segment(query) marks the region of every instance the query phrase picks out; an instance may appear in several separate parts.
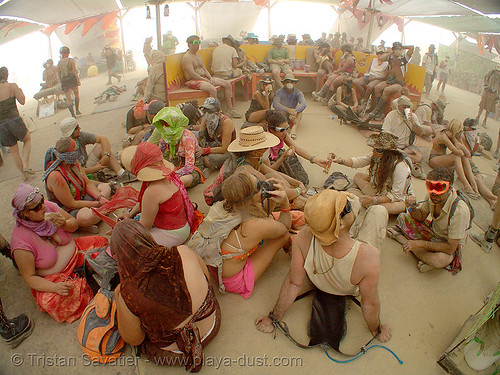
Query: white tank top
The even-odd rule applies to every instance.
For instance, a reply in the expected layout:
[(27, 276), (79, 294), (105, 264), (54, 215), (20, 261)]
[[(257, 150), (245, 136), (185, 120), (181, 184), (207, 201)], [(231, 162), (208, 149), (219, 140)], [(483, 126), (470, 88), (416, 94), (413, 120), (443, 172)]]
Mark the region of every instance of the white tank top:
[(304, 268), (307, 273), (309, 278), (314, 285), (321, 290), (327, 293), (337, 295), (352, 295), (356, 296), (360, 293), (357, 285), (353, 285), (350, 280), (354, 263), (357, 257), (358, 251), (362, 242), (356, 240), (348, 254), (341, 258), (335, 258), (326, 253), (323, 249), (317, 238), (313, 236), (307, 256), (305, 261)]

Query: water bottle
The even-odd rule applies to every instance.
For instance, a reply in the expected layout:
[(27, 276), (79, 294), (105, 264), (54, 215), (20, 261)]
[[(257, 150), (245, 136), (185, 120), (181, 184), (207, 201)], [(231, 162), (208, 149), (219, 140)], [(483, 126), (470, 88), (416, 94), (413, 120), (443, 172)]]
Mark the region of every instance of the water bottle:
[(335, 115), (331, 115), (331, 119), (334, 120), (335, 119)]

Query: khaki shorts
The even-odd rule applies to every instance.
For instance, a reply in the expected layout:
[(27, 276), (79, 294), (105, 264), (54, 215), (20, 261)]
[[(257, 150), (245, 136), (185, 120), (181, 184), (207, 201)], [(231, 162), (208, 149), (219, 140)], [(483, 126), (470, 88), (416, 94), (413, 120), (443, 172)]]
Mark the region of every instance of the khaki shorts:
[(213, 75), (218, 78), (225, 79), (229, 79), (237, 77), (241, 75), (242, 75), (242, 70), (239, 68), (235, 68), (230, 71), (224, 72), (214, 72)]
[(271, 71), (275, 69), (278, 70), (280, 70), (280, 72), (285, 73), (289, 70), (291, 70), (290, 66), (288, 64), (280, 65), (276, 64), (272, 64), (270, 65)]

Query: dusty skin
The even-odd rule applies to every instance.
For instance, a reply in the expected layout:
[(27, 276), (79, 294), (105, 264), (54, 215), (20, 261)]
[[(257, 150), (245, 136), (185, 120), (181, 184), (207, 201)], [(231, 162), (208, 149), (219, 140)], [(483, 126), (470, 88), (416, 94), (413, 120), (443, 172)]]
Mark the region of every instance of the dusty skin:
[[(349, 364), (335, 364), (319, 349), (303, 350), (294, 346), (278, 331), (275, 336), (258, 332), (255, 323), (257, 317), (268, 314), (275, 304), (282, 283), (288, 271), (289, 257), (281, 251), (257, 284), (252, 297), (248, 301), (235, 294), (217, 295), (223, 314), (221, 330), (204, 352), (206, 362), (201, 374), (334, 374), (434, 375), (445, 374), (436, 361), (455, 336), (465, 320), (482, 306), (485, 296), (492, 291), (500, 278), (500, 248), (496, 247), (487, 255), (469, 239), (463, 252), (463, 271), (456, 276), (444, 271), (418, 272), (416, 259), (411, 255), (405, 255), (400, 244), (386, 237), (381, 248), (381, 276), (379, 288), (382, 320), (392, 327), (392, 339), (386, 344), (405, 362), (401, 366), (387, 351), (376, 348)], [(91, 373), (95, 375), (172, 374), (186, 374), (184, 368), (163, 368), (142, 359), (136, 360), (129, 348), (121, 361), (107, 366), (95, 366), (83, 358), (77, 339), (77, 324), (60, 324), (38, 310), (29, 290), (8, 259), (0, 257), (0, 293), (8, 317), (26, 312), (35, 322), (34, 333), (14, 351), (0, 343), (0, 374), (22, 374), (78, 375)], [(340, 158), (361, 155), (370, 151), (361, 133), (330, 118), (332, 113), (320, 104), (311, 100), (310, 93), (314, 88), (306, 82), (299, 82), (298, 87), (305, 92), (308, 106), (298, 131), (296, 143), (309, 149), (313, 155), (324, 158), (333, 150)], [(83, 79), (80, 90), (82, 115), (78, 119), (83, 130), (108, 136), (114, 152), (119, 151), (125, 128), (121, 125), (130, 106), (93, 115), (93, 98), (106, 88), (106, 76), (102, 74), (97, 77)], [(59, 122), (70, 114), (67, 110), (58, 111), (55, 116), (41, 120), (35, 118), (35, 101), (29, 98), (21, 110), (34, 118), (36, 130), (32, 134), (32, 168), (38, 172), (31, 183), (43, 189), (41, 178), (45, 151), (60, 137)], [(10, 155), (5, 154), (5, 166), (0, 167), (0, 212), (1, 232), (9, 241), (14, 223), (10, 201), (21, 179)], [(447, 100), (446, 119), (474, 117), (481, 97), (447, 85)], [(341, 348), (347, 353), (354, 353), (371, 337), (358, 307), (352, 304), (347, 315), (348, 331)], [(311, 296), (292, 304), (284, 319), (294, 336), (304, 343), (308, 342), (306, 326), (311, 312)], [(303, 159), (303, 164), (310, 177), (310, 186), (321, 187), (326, 177), (321, 168)], [(474, 161), (486, 176), (487, 185), (491, 186), (495, 175), (493, 161), (474, 156)], [(146, 76), (145, 70), (127, 74), (123, 82), (129, 90), (121, 95), (131, 98), (136, 81)], [(202, 197), (203, 184), (189, 190), (191, 197), (205, 213), (209, 210)], [(489, 119), (487, 131), (495, 143), (500, 122)], [(235, 110), (243, 114), (250, 105), (238, 94)], [(418, 201), (424, 198), (424, 183), (415, 179), (414, 186)], [(330, 173), (338, 169), (352, 177), (356, 171), (333, 164)], [(100, 223), (100, 234), (104, 235), (110, 227)], [(234, 119), (238, 129), (242, 119)], [(491, 211), (484, 211), (480, 215), (492, 215)], [(207, 184), (216, 177), (212, 173)], [(475, 224), (473, 230), (480, 231)]]

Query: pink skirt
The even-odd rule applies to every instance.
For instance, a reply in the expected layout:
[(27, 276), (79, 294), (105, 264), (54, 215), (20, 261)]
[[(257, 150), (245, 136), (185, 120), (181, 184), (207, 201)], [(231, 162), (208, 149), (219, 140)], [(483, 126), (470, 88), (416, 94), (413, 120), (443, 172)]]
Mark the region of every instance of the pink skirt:
[(250, 259), (248, 258), (245, 265), (242, 270), (235, 275), (231, 277), (227, 278), (223, 278), (222, 281), (227, 291), (234, 293), (239, 294), (246, 299), (250, 298), (253, 292), (255, 279), (253, 266)]

